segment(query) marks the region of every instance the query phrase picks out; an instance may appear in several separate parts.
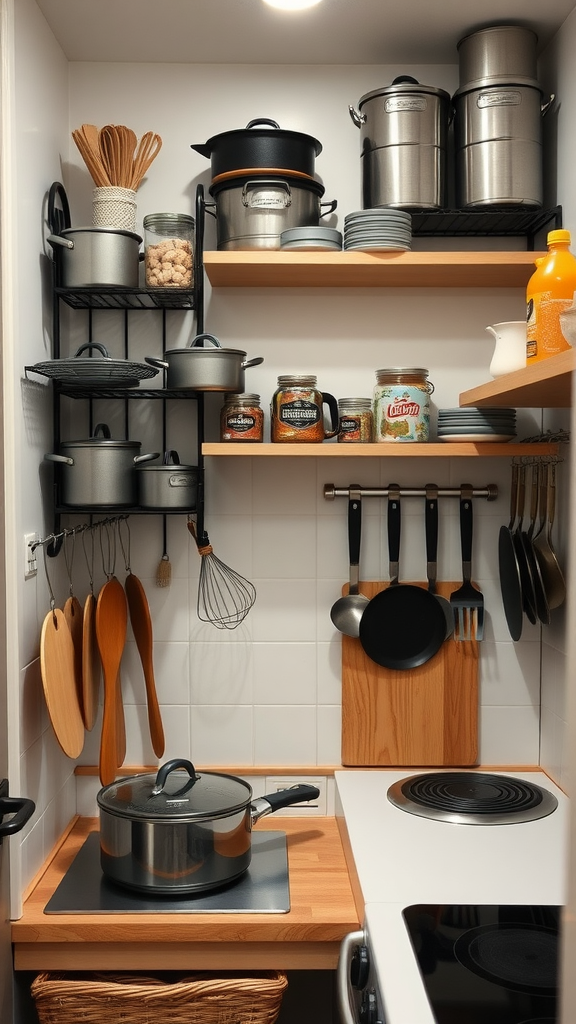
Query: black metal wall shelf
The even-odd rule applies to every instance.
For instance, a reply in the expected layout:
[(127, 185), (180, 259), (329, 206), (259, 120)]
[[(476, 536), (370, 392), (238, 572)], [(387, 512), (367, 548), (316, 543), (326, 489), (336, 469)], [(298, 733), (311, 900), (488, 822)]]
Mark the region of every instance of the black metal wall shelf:
[(107, 388), (103, 387), (98, 389), (73, 385), (59, 385), (57, 389), (60, 395), (73, 399), (89, 399), (93, 400), (104, 399), (159, 400), (163, 401), (171, 399), (198, 399), (198, 393), (189, 389), (138, 388)]
[(477, 236), (516, 237), (521, 236), (527, 238), (527, 249), (534, 249), (536, 235), (542, 230), (562, 227), (562, 206), (557, 206), (550, 209), (532, 209), (525, 207), (492, 207), (484, 209), (457, 210), (411, 210), (413, 235), (424, 237), (440, 236), (469, 237)]
[(196, 292), (180, 289), (141, 289), (111, 288), (107, 289), (87, 287), (73, 288), (54, 287), (55, 295), (74, 309), (107, 310), (113, 309), (122, 310), (151, 310), (158, 309), (193, 310), (197, 307)]

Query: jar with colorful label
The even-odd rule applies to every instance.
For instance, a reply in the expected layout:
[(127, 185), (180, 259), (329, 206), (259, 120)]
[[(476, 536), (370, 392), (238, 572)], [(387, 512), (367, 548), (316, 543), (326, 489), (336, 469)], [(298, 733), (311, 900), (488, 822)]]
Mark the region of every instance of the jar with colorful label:
[(250, 393), (230, 393), (225, 396), (224, 404), (221, 411), (220, 424), (220, 438), (222, 442), (263, 442), (263, 411), (260, 406), (260, 395)]
[[(316, 375), (280, 375), (278, 379), (278, 387), (271, 401), (271, 442), (298, 443), (319, 443), (336, 436), (339, 424), (338, 405), (334, 396), (318, 389)], [(331, 419), (331, 429), (327, 430), (324, 421), (324, 405), (328, 406)]]
[(338, 442), (345, 443), (351, 442), (366, 443), (373, 442), (373, 423), (372, 404), (370, 398), (344, 398), (338, 400), (339, 420)]
[(429, 438), (430, 410), (429, 396), (434, 392), (434, 386), (428, 379), (428, 369), (416, 368), (393, 367), (376, 370), (377, 383), (374, 389), (373, 402), (375, 441), (380, 442), (427, 442)]

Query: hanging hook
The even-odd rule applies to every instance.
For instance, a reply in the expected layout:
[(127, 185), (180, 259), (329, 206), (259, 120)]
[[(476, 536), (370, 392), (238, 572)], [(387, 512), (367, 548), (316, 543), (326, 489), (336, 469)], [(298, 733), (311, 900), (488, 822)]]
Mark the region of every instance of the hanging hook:
[[(118, 538), (124, 559), (126, 573), (131, 574), (130, 560), (131, 544), (130, 528), (126, 517), (123, 517), (118, 520), (117, 528)], [(122, 539), (122, 532), (121, 528), (124, 521), (126, 528), (126, 548)]]
[[(52, 613), (54, 625), (57, 629), (57, 619), (55, 613), (56, 602), (48, 570), (47, 559), (47, 550), (48, 544), (43, 544), (43, 552), (45, 572), (50, 598), (50, 610)], [(46, 539), (50, 542), (53, 542), (56, 538), (53, 536)]]
[[(74, 559), (76, 529), (68, 531), (64, 531), (63, 548), (64, 559), (69, 582), (69, 596), (73, 597), (73, 584), (72, 575)], [(72, 547), (71, 555), (69, 549), (69, 544), (70, 538)]]

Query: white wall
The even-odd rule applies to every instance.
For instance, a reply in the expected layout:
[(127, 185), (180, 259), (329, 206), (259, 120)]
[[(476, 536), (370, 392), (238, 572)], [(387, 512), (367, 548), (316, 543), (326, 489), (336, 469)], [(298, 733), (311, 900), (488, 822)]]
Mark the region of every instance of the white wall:
[[(403, 486), (497, 483), (498, 502), (477, 501), (473, 572), (486, 597), (487, 625), (481, 652), (481, 761), (494, 765), (539, 763), (540, 629), (527, 626), (519, 644), (512, 643), (505, 623), (497, 575), (497, 534), (508, 517), (509, 459), (438, 460), (236, 459), (207, 459), (207, 526), (216, 554), (255, 582), (259, 599), (242, 627), (229, 635), (199, 622), (195, 613), (199, 558), (182, 517), (169, 520), (169, 552), (173, 573), (170, 589), (157, 589), (153, 579), (162, 550), (161, 521), (156, 517), (131, 518), (132, 569), (145, 583), (153, 614), (157, 679), (167, 740), (166, 756), (190, 756), (202, 765), (323, 765), (340, 763), (340, 636), (330, 625), (329, 610), (347, 576), (346, 501), (325, 502), (323, 484), (388, 484), (392, 476)], [(69, 193), (74, 225), (90, 223), (92, 182), (68, 133), (82, 123), (125, 123), (140, 135), (149, 128), (160, 133), (165, 143), (138, 195), (138, 217), (161, 210), (193, 212), (196, 182), (210, 183), (208, 162), (188, 147), (220, 131), (240, 127), (257, 116), (274, 117), (282, 127), (306, 131), (320, 139), (325, 149), (316, 163), (329, 199), (338, 198), (337, 223), (360, 205), (359, 136), (348, 115), (348, 105), (404, 70), (424, 83), (454, 90), (458, 67), (258, 67), (65, 64), (31, 2), (21, 6), (19, 37), (21, 132), (29, 122), (37, 126), (19, 141), (21, 225), (32, 254), (40, 251), (39, 212), (51, 180), (61, 177)], [(208, 290), (206, 325), (226, 345), (264, 356), (264, 364), (247, 372), (247, 388), (259, 392), (266, 409), (280, 373), (315, 372), (323, 389), (337, 395), (371, 395), (376, 369), (386, 365), (427, 366), (435, 384), (435, 407), (456, 406), (461, 391), (487, 379), (493, 345), (484, 326), (525, 315), (521, 290), (447, 289), (437, 290)], [(60, 756), (46, 724), (36, 663), (39, 628), (47, 602), (41, 564), (38, 585), (21, 584), (23, 779), (42, 810), (63, 786), (64, 798), (27, 837), (24, 883), (40, 864), (69, 807), (68, 762)], [(41, 515), (37, 466), (51, 441), (41, 393), (35, 390), (26, 422), (41, 421), (35, 433), (23, 429), (16, 450), (23, 467), (16, 497), (25, 529), (45, 533), (51, 526)], [(127, 764), (152, 764), (155, 760), (147, 734), (143, 682), (133, 639), (129, 639), (122, 674), (128, 734)], [(362, 576), (387, 579), (380, 499), (365, 500)], [(401, 560), (403, 579), (423, 578), (425, 565), (421, 508), (406, 500)], [(457, 506), (442, 504), (439, 578), (458, 580), (460, 569)], [(39, 306), (21, 296), (22, 324), (16, 368), (44, 356)], [(186, 462), (194, 452), (194, 413), (186, 403), (170, 410), (170, 443)], [(154, 448), (158, 441), (158, 410), (131, 409), (131, 435)], [(153, 315), (139, 318), (131, 334), (136, 358), (158, 346), (158, 322)], [(120, 354), (120, 317), (97, 315), (95, 327), (113, 354)], [(172, 343), (182, 344), (193, 330), (191, 315), (171, 318)], [(539, 412), (519, 411), (519, 438), (539, 430)], [(97, 764), (99, 722), (87, 739), (80, 763)], [(39, 264), (30, 283), (29, 256), (23, 253), (20, 280), (41, 293)], [(84, 313), (71, 314), (71, 353), (85, 330)], [(80, 561), (75, 579), (78, 597), (85, 597), (86, 573)], [(24, 82), (24, 59), (41, 83), (30, 89)], [(86, 429), (79, 408), (69, 429)], [(62, 566), (57, 601), (66, 596)], [(208, 222), (208, 246), (215, 247), (213, 224)]]

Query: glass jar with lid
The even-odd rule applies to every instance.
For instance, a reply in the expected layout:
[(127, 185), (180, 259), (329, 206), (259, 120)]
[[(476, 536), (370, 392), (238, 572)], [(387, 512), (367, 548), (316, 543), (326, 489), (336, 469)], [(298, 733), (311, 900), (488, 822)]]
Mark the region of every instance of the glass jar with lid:
[(380, 442), (427, 442), (429, 438), (430, 412), (430, 396), (434, 390), (434, 386), (428, 379), (428, 369), (413, 367), (393, 367), (376, 370), (377, 383), (374, 389), (373, 400), (375, 441)]
[(143, 219), (145, 255), (144, 257), (146, 286), (150, 288), (174, 288), (191, 289), (193, 285), (193, 264), (194, 218), (186, 214), (165, 213), (147, 214)]
[[(338, 405), (334, 396), (318, 389), (316, 376), (308, 374), (282, 375), (278, 377), (278, 387), (272, 398), (271, 405), (271, 442), (304, 443), (318, 443), (335, 436), (338, 432)], [(326, 430), (324, 422), (324, 405), (328, 406), (331, 419), (331, 430)]]
[(251, 393), (230, 393), (225, 396), (220, 418), (220, 438), (222, 442), (263, 442), (263, 423), (264, 415), (260, 405), (260, 395)]
[(373, 422), (372, 403), (369, 398), (343, 398), (338, 400), (339, 422), (338, 442), (348, 443), (353, 442), (373, 442)]

